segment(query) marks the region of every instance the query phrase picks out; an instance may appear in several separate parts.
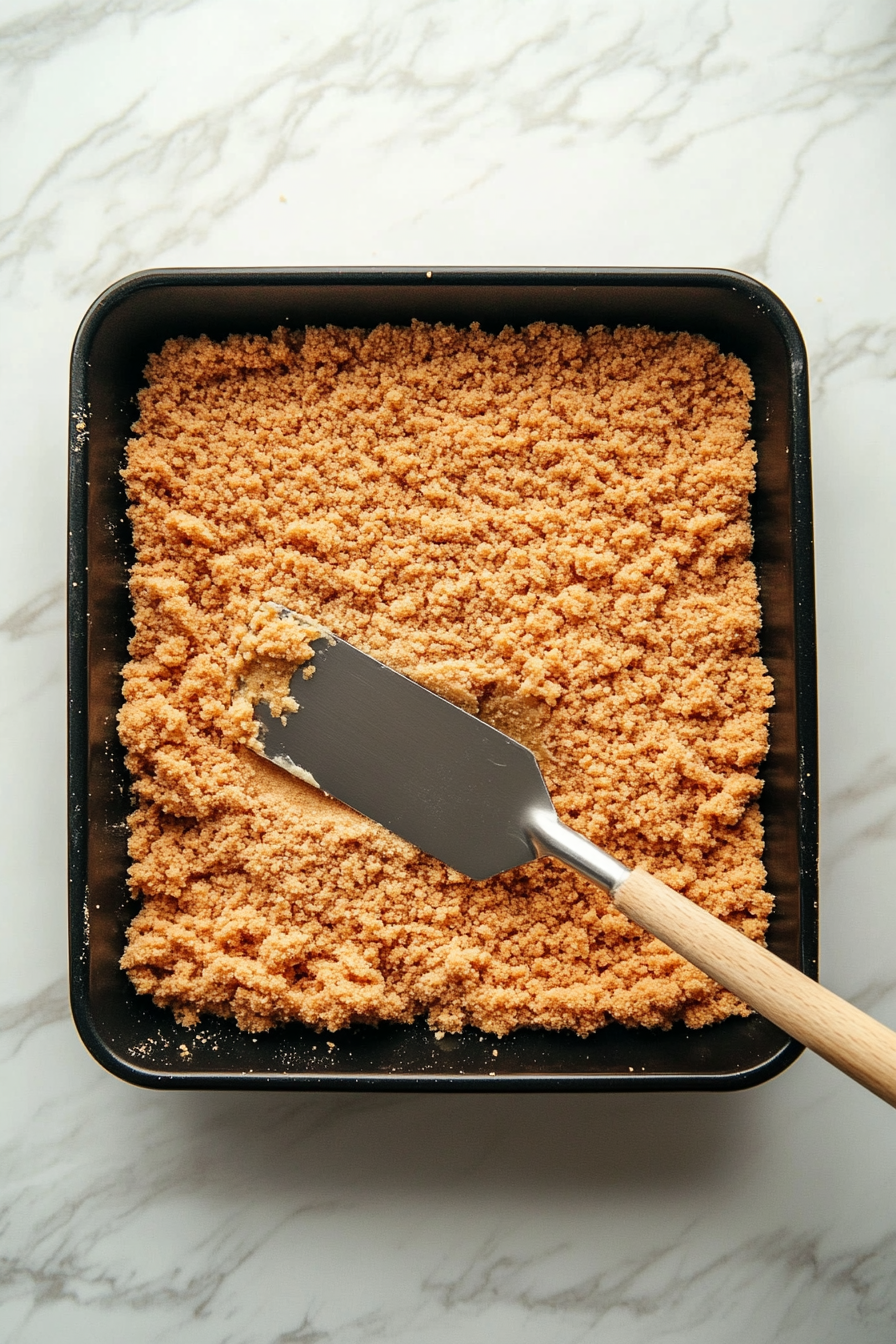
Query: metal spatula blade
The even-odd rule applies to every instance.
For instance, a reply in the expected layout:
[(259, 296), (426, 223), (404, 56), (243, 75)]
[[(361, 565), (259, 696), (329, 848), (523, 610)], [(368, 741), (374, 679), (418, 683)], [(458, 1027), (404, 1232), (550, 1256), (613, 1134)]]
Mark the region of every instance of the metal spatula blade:
[(304, 772), (324, 791), (467, 876), (481, 880), (526, 863), (546, 851), (541, 832), (561, 828), (534, 755), (520, 743), (326, 631), (314, 642), (313, 675), (306, 679), (302, 669), (292, 678), (291, 693), (300, 710), (277, 719), (263, 702), (256, 707), (263, 754), (275, 763)]

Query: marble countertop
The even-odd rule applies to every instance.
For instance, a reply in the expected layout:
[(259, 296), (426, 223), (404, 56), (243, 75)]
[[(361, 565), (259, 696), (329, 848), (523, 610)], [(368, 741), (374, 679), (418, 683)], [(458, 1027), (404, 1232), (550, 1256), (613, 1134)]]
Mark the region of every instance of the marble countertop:
[(624, 0), (252, 0), (0, 0), (0, 105), (5, 126), (0, 255), (2, 842), (0, 1038), (3, 1071), (0, 1338), (14, 1343), (191, 1344), (519, 1343), (891, 1344), (896, 1336), (896, 1113), (809, 1055), (763, 1088), (729, 1095), (404, 1097), (142, 1093), (105, 1074), (80, 1045), (67, 1009), (63, 587), (68, 353), (79, 318), (99, 290), (125, 272), (156, 265), (339, 264), (703, 265), (743, 269), (769, 284), (792, 310), (808, 342), (812, 369), (822, 772), (822, 977), (834, 989), (896, 1027), (896, 716), (892, 707), (896, 582), (896, 17), (889, 1)]

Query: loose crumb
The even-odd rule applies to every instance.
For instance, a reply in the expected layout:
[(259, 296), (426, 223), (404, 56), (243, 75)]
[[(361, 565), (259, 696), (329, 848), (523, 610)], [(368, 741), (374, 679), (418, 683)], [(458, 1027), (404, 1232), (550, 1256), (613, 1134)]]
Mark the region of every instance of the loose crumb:
[(755, 454), (747, 438), (752, 384), (745, 365), (703, 337), (638, 329), (578, 331), (542, 323), (497, 334), (415, 323), (409, 328), (277, 330), (272, 337), (176, 338), (150, 359), (125, 473), (137, 559), (130, 576), (135, 620), (119, 727), (133, 781), (130, 886), (140, 902), (121, 962), (136, 987), (187, 1025), (215, 1013), (254, 1033), (293, 1020), (330, 1033), (353, 1023), (427, 1021), (439, 1039), (468, 1025), (500, 1035), (523, 1026), (591, 1032), (610, 1021), (664, 1028), (679, 1020), (695, 1028), (747, 1010), (731, 995), (621, 916), (600, 889), (548, 858), (480, 884), (470, 881), (253, 753), (255, 699), (264, 694), (275, 713), (290, 713), (289, 674), (306, 660), (311, 629), (283, 619), (275, 604), (292, 608), (526, 743), (537, 755), (561, 818), (630, 865), (639, 864), (759, 941), (772, 905), (764, 889), (758, 767), (766, 754), (771, 682), (757, 652), (760, 617), (749, 517)]

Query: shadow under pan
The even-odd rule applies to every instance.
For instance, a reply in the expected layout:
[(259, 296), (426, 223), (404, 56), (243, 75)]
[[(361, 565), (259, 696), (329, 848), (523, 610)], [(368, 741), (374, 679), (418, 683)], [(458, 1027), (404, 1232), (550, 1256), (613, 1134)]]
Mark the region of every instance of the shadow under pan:
[(105, 291), (86, 314), (75, 341), (71, 375), (69, 506), (69, 890), (71, 994), (74, 1017), (85, 1045), (106, 1069), (133, 1083), (155, 1087), (452, 1091), (724, 1089), (750, 1086), (776, 1075), (802, 1048), (762, 1017), (734, 1018), (706, 1029), (633, 1030), (611, 1025), (582, 1040), (573, 1033), (523, 1029), (499, 1041), (472, 1028), (438, 1041), (425, 1024), (352, 1028), (328, 1037), (294, 1025), (253, 1036), (218, 1018), (187, 1029), (135, 992), (118, 965), (134, 906), (126, 885), (130, 781), (115, 727), (132, 618), (126, 579), (133, 556), (121, 471), (147, 357), (171, 336), (206, 334), (214, 338), (323, 324), (371, 327), (381, 322), (440, 321), (494, 330), (544, 319), (578, 327), (648, 324), (660, 330), (701, 333), (748, 363), (756, 388), (751, 430), (759, 457), (752, 515), (763, 624), (760, 650), (776, 684), (762, 802), (766, 835), (764, 859), (776, 905), (767, 936), (770, 949), (808, 974), (817, 975), (817, 765), (814, 608), (807, 370), (804, 344), (790, 313), (768, 289), (744, 275), (718, 270), (516, 269), (392, 269), (154, 270), (128, 277)]

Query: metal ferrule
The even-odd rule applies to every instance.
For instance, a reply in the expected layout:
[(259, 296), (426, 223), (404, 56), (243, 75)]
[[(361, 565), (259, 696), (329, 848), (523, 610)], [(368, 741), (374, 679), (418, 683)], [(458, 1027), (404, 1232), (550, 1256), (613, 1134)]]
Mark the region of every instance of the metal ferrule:
[(546, 856), (557, 858), (606, 890), (611, 895), (631, 875), (631, 870), (584, 837), (561, 822), (554, 811), (545, 808), (531, 811), (526, 820), (526, 834), (539, 857)]

